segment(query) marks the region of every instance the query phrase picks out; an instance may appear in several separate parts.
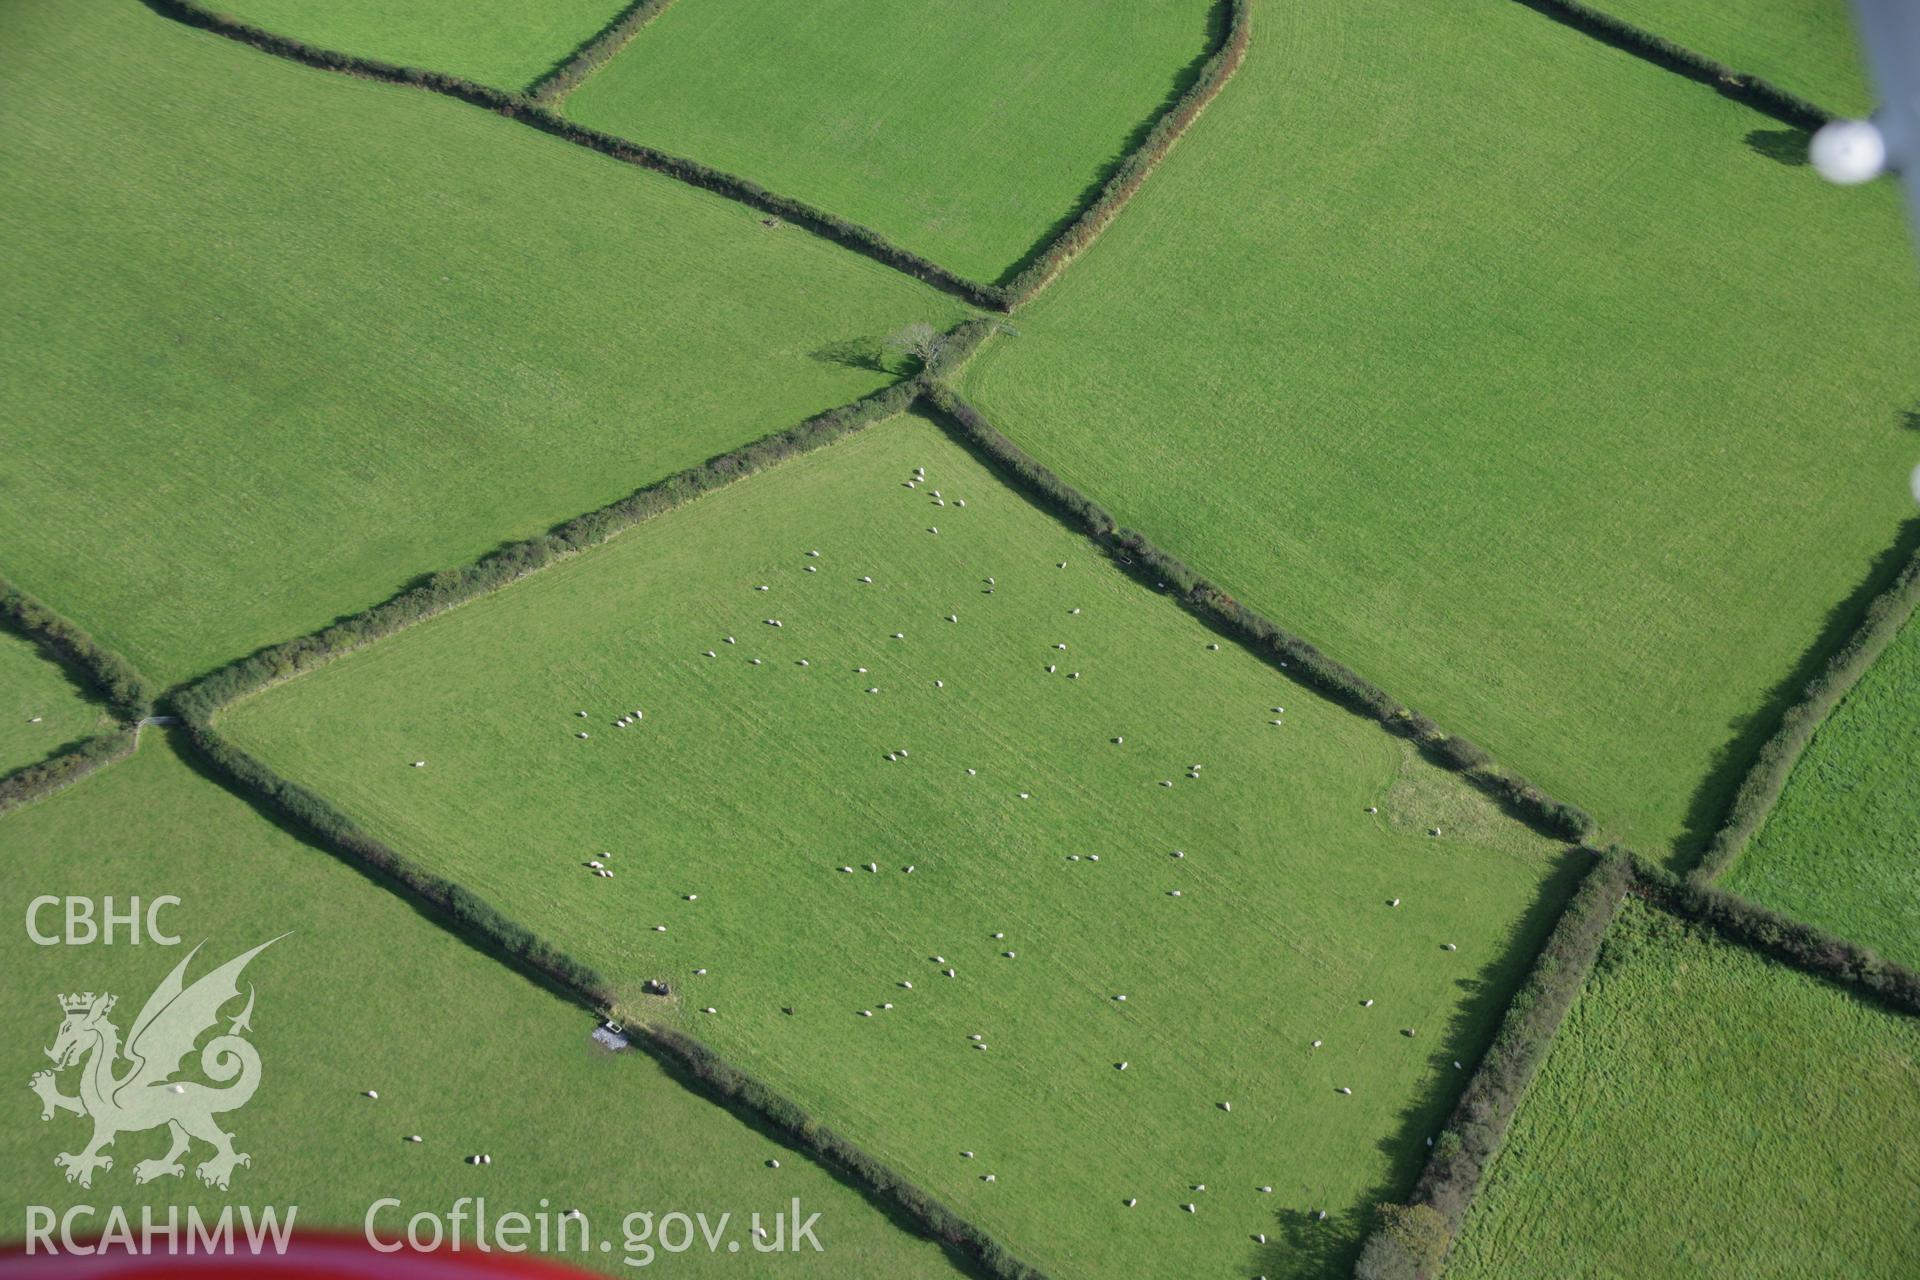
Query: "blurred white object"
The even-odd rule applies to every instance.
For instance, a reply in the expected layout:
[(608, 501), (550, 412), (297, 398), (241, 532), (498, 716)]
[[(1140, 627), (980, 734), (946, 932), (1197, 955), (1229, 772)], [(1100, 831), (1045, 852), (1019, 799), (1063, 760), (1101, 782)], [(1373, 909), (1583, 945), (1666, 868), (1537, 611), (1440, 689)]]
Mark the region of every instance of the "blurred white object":
[(1858, 185), (1872, 180), (1887, 170), (1887, 145), (1879, 129), (1873, 122), (1865, 120), (1836, 120), (1825, 125), (1813, 135), (1809, 147), (1809, 160), (1820, 176), (1837, 185)]

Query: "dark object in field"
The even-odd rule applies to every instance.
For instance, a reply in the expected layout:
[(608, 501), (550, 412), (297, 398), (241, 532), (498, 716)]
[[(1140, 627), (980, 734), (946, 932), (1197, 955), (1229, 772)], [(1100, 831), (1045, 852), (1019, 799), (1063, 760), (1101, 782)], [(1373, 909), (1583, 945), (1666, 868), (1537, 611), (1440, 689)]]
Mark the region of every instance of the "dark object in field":
[(656, 977), (648, 979), (643, 985), (643, 990), (647, 995), (666, 996), (671, 994), (669, 984), (664, 980)]
[(781, 218), (770, 216), (760, 219), (762, 226), (771, 229), (779, 229), (783, 224)]

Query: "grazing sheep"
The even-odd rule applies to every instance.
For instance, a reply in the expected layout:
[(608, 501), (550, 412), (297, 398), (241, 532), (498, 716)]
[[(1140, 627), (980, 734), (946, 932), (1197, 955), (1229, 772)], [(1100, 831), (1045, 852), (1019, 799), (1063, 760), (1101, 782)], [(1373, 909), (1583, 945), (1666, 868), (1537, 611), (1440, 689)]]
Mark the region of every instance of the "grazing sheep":
[(589, 714), (586, 710), (581, 710), (576, 713), (579, 718), (587, 718)]
[(996, 1181), (996, 1175), (992, 1174), (983, 1175), (982, 1180), (989, 1183), (992, 1183)]
[(975, 1158), (975, 1153), (970, 1150), (960, 1152), (960, 1155), (964, 1158), (970, 1159)]
[(696, 968), (693, 972), (697, 975), (704, 975), (708, 973), (708, 969), (704, 968)]
[(663, 933), (668, 931), (667, 926), (663, 925), (653, 926), (653, 931)]
[(956, 977), (956, 971), (952, 968), (947, 968), (942, 971), (944, 976), (951, 978)]
[(690, 902), (698, 900), (698, 894), (688, 894), (683, 896), (685, 896), (685, 900)]
[(1077, 670), (1068, 674), (1068, 679), (1079, 679), (1080, 674)]
[(877, 687), (869, 687), (864, 691), (868, 694), (878, 694), (881, 690)]
[(1183, 1210), (1191, 1214), (1197, 1214), (1197, 1206), (1190, 1202), (1182, 1205)]
[(1397, 908), (1401, 904), (1401, 900), (1397, 897), (1389, 900), (1388, 905), (1393, 908)]
[(1052, 674), (1056, 672), (1056, 666), (1053, 664), (1048, 664), (1045, 669), (1048, 674)]
[(808, 557), (816, 558), (820, 556), (821, 553), (817, 550), (810, 550), (805, 553)]
[(1441, 828), (1437, 826), (1430, 829), (1430, 837), (1439, 837), (1441, 834)]
[(411, 1143), (422, 1143), (424, 1138), (420, 1135), (406, 1135), (405, 1141)]
[(1255, 1242), (1263, 1245), (1267, 1243), (1267, 1238), (1265, 1233), (1256, 1233), (1252, 1236)]
[(1373, 1006), (1374, 1000), (1370, 998), (1361, 1001), (1361, 1007), (1365, 1008), (1369, 1008)]
[(1025, 800), (1030, 799), (1030, 793), (1024, 791), (1019, 793), (1018, 794), (1020, 799)]
[(964, 771), (968, 777), (977, 776), (977, 771), (972, 768), (968, 768)]
[(913, 864), (908, 864), (902, 868), (904, 874), (913, 874), (917, 867)]
[(1416, 1035), (1416, 1029), (1411, 1027), (1401, 1028), (1401, 1033), (1408, 1038), (1414, 1038)]
[(1067, 561), (1057, 562), (1057, 568), (1064, 569), (1067, 565)]
[(1311, 1048), (1316, 1049), (1322, 1047), (1323, 1041), (1319, 1039), (1316, 1039), (1311, 1042)]
[(1069, 610), (1069, 615), (1078, 615), (1083, 611), (1077, 607)]
[(1055, 643), (1053, 647), (1057, 650), (1064, 651), (1068, 646), (1064, 643)]
[(1170, 897), (1178, 898), (1182, 896), (1182, 891), (1176, 889), (1168, 892)]
[(1230, 1101), (1222, 1101), (1217, 1104), (1220, 1110), (1230, 1113), (1232, 1109)]
[(913, 986), (912, 982), (909, 980), (902, 980), (898, 985), (905, 989), (911, 990)]
[(944, 681), (937, 679), (934, 682), (936, 688), (944, 688)]
[(1017, 951), (1009, 950), (1003, 953), (1005, 958), (1017, 958)]
[(750, 659), (751, 665), (762, 665), (762, 660), (757, 657)]
[(582, 731), (577, 734), (578, 739), (588, 739), (590, 735), (586, 731)]
[(954, 504), (958, 507), (963, 508), (967, 505), (965, 499), (956, 499)]
[(703, 1008), (702, 1012), (708, 1015), (717, 1014), (717, 1009), (710, 1006)]
[(877, 873), (877, 863), (870, 862), (866, 865), (866, 869), (871, 873)]
[(731, 645), (737, 643), (735, 637), (731, 636), (724, 637), (724, 642)]
[(364, 1090), (364, 1096), (371, 1100), (377, 1100), (379, 1096), (377, 1090)]
[(810, 664), (809, 660), (803, 659), (797, 660), (797, 665), (801, 667), (809, 667)]
[(1367, 806), (1365, 812), (1370, 815), (1378, 814), (1378, 810), (1377, 806)]
[(1096, 862), (1100, 861), (1099, 855), (1095, 854), (1091, 854), (1086, 856), (1089, 861)]
[(414, 761), (411, 767), (418, 768), (426, 767), (427, 762), (424, 760)]
[(1450, 942), (1446, 943), (1443, 943), (1441, 949), (1444, 951), (1452, 952), (1457, 950), (1456, 945)]
[(1216, 643), (1209, 643), (1206, 648), (1210, 651), (1218, 651), (1220, 646)]
[(1124, 744), (1124, 736), (1116, 736), (1110, 740), (1116, 745), (1120, 745)]
[(779, 1159), (770, 1159), (767, 1163), (767, 1167), (774, 1169), (781, 1168)]
[(957, 616), (953, 614), (946, 615), (946, 620), (951, 623), (957, 623)]
[(967, 1037), (970, 1041), (977, 1042), (983, 1041), (984, 1036), (979, 1034), (971, 1034)]
[(709, 650), (704, 652), (704, 657), (713, 658), (717, 656), (715, 651)]
[(871, 1010), (864, 1009), (859, 1011), (858, 1016), (867, 1017), (869, 1018), (874, 1016)]
[(1457, 1070), (1463, 1070), (1464, 1068), (1462, 1063), (1458, 1060), (1454, 1060), (1452, 1066)]
[(1124, 1199), (1123, 1203), (1126, 1207), (1131, 1208), (1137, 1204), (1137, 1198), (1130, 1198)]
[(874, 581), (871, 576), (863, 576), (857, 580), (861, 582), (861, 583), (870, 584)]
[(765, 592), (770, 590), (770, 587), (766, 585), (761, 585), (756, 587), (757, 591)]
[(1125, 994), (1116, 994), (1111, 998), (1117, 1002), (1126, 1002), (1129, 997)]
[(994, 932), (991, 936), (994, 940), (1003, 939), (1005, 936), (1004, 932)]
[(842, 866), (838, 869), (844, 873), (851, 873), (854, 869), (850, 866)]
[(1171, 851), (1170, 856), (1176, 859), (1183, 859), (1186, 855), (1184, 850), (1178, 849)]
[(1067, 855), (1067, 860), (1070, 862), (1076, 862), (1080, 860), (1079, 855)]
[(1159, 784), (1164, 788), (1170, 788), (1175, 784), (1170, 780), (1164, 780)]
[(811, 573), (817, 573), (817, 567), (810, 565), (804, 567), (804, 571)]
[(939, 531), (937, 527), (933, 527), (929, 526), (927, 531), (931, 534), (937, 535)]
[(945, 963), (943, 956), (935, 955), (930, 957), (930, 959), (933, 963), (940, 964)]
[(1192, 1184), (1191, 1189), (1197, 1192), (1204, 1192), (1206, 1188), (1205, 1184)]
[(1116, 1062), (1115, 1067), (1117, 1070), (1124, 1071), (1128, 1069), (1129, 1065), (1127, 1061)]
[(1328, 1219), (1328, 1212), (1324, 1209), (1320, 1209), (1317, 1214), (1317, 1220), (1324, 1221)]
[(1350, 1096), (1352, 1093), (1351, 1088), (1346, 1086), (1341, 1086), (1335, 1091), (1341, 1095)]

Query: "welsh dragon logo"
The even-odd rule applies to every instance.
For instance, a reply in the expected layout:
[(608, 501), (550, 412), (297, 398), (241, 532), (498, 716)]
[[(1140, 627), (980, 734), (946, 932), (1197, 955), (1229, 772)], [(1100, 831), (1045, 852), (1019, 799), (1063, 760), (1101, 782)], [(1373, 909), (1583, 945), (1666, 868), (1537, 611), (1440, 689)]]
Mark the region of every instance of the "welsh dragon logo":
[[(139, 1161), (134, 1167), (135, 1183), (184, 1174), (181, 1160), (195, 1138), (213, 1147), (213, 1154), (195, 1170), (205, 1184), (226, 1190), (235, 1167), (252, 1163), (248, 1154), (234, 1150), (233, 1135), (221, 1130), (214, 1117), (246, 1105), (261, 1080), (259, 1053), (241, 1033), (249, 1030), (255, 995), (249, 985), (245, 1007), (199, 1049), (199, 1072), (224, 1088), (173, 1079), (204, 1033), (219, 1024), (221, 1008), (239, 996), (238, 978), (245, 966), (277, 938), (251, 949), (186, 986), (184, 976), (199, 947), (188, 954), (148, 998), (122, 1044), (118, 1028), (108, 1018), (118, 998), (102, 991), (61, 996), (64, 1018), (54, 1044), (45, 1052), (55, 1065), (32, 1076), (29, 1087), (42, 1100), (44, 1121), (63, 1111), (93, 1119), (93, 1136), (81, 1151), (56, 1155), (68, 1181), (90, 1188), (95, 1170), (112, 1170), (113, 1158), (101, 1153), (121, 1134), (167, 1126), (172, 1144), (163, 1157)], [(55, 1075), (78, 1066), (78, 1095), (61, 1094)]]

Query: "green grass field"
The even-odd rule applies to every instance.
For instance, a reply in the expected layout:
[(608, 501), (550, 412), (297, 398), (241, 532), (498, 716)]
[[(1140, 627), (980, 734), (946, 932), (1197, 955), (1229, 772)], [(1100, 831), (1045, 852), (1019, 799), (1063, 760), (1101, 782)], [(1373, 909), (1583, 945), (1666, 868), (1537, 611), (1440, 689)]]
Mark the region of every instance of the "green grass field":
[(259, 26), (325, 48), (458, 74), (482, 83), (508, 89), (526, 88), (604, 27), (621, 10), (623, 0), (548, 0), (532, 5), (501, 0), (478, 4), (434, 0), (397, 6), (374, 0), (222, 0), (219, 10)]
[[(238, 742), (341, 805), (402, 851), (453, 877), (612, 976), (634, 1010), (689, 1028), (1055, 1275), (1334, 1275), (1347, 1261), (1366, 1206), (1408, 1181), (1494, 1019), (1568, 890), (1575, 865), (1370, 723), (1315, 699), (1122, 573), (991, 476), (936, 426), (908, 416), (699, 501), (517, 585), (238, 705), (222, 723)], [(676, 988), (670, 1001), (639, 993), (653, 975)]]
[(1920, 625), (1909, 623), (1818, 730), (1761, 830), (1723, 879), (1724, 887), (1864, 945), (1908, 966), (1920, 966), (1920, 719)]
[(1759, 76), (1840, 114), (1866, 114), (1875, 106), (1846, 0), (1601, 0), (1594, 6), (1744, 72)]
[(1913, 510), (1905, 481), (1920, 445), (1910, 425), (1920, 306), (1894, 188), (1840, 191), (1747, 145), (1766, 118), (1507, 0), (1435, 6), (1391, 0), (1371, 6), (1256, 7), (1254, 45), (1242, 70), (1101, 240), (966, 371), (970, 398), (1039, 458), (1228, 589), (1604, 822), (1610, 833), (1660, 857), (1701, 844), (1778, 707), (1805, 683), (1809, 650), (1851, 626), (1840, 604), (1863, 586)]
[[(734, 1213), (735, 1238), (746, 1240), (748, 1216), (798, 1199), (820, 1218), (821, 1253), (783, 1254), (777, 1265), (803, 1275), (893, 1277), (954, 1274), (937, 1246), (908, 1234), (818, 1166), (684, 1088), (639, 1050), (613, 1055), (590, 1044), (591, 1017), (508, 970), (334, 858), (267, 821), (177, 753), (163, 731), (147, 731), (136, 757), (0, 821), (0, 894), (21, 917), (30, 898), (46, 894), (182, 899), (160, 918), (183, 945), (34, 946), (16, 920), (2, 943), (8, 977), (0, 1001), (13, 1030), (4, 1059), (15, 1110), (0, 1145), (9, 1172), (0, 1206), (17, 1240), (27, 1205), (143, 1205), (298, 1204), (298, 1224), (358, 1231), (375, 1199), (399, 1197), (403, 1211), (384, 1210), (377, 1224), (397, 1228), (412, 1211), (445, 1212), (458, 1196), (484, 1195), (494, 1212), (582, 1209), (595, 1239), (612, 1238), (616, 1250), (569, 1260), (621, 1274), (622, 1221), (630, 1211)], [(115, 1163), (85, 1191), (66, 1183), (52, 1158), (85, 1142), (86, 1123), (64, 1112), (45, 1124), (25, 1087), (61, 1023), (58, 993), (106, 989), (120, 997), (113, 1021), (127, 1034), (146, 997), (191, 947), (205, 941), (189, 979), (283, 932), (244, 972), (256, 991), (252, 1038), (262, 1060), (261, 1087), (246, 1107), (222, 1117), (253, 1164), (236, 1170), (229, 1194), (203, 1187), (192, 1172), (137, 1187), (132, 1166), (165, 1151), (164, 1132), (124, 1133), (109, 1150)], [(656, 1260), (673, 1275), (741, 1275), (741, 1259), (695, 1252)], [(60, 932), (58, 907), (40, 916), (41, 929)], [(484, 1169), (463, 1162), (477, 1151), (495, 1157)], [(63, 1093), (76, 1090), (72, 1071), (59, 1077)]]
[(1629, 899), (1582, 997), (1570, 1014), (1471, 1211), (1447, 1272), (1451, 1280), (1676, 1276), (1777, 1280), (1813, 1276), (1903, 1278), (1920, 1252), (1920, 1220), (1911, 1212), (1920, 1189), (1920, 1152), (1911, 1139), (1920, 1123), (1920, 1024), (1719, 940)]
[(36, 642), (0, 626), (0, 775), (41, 759), (61, 747), (92, 735), (106, 724), (108, 718), (103, 705), (56, 662), (47, 657)]
[(815, 5), (679, 0), (567, 100), (566, 112), (583, 122), (737, 173), (862, 223), (968, 277), (990, 281), (1005, 274), (1069, 215), (1179, 87), (1209, 46), (1211, 0), (1142, 0), (1119, 9), (1090, 0), (1025, 4), (1012, 0), (837, 0)]
[(13, 337), (0, 352), (0, 380), (17, 389), (0, 413), (9, 459), (0, 488), (4, 572), (164, 683), (184, 678), (382, 599), (416, 575), (463, 561), (879, 386), (887, 376), (816, 354), (850, 338), (876, 339), (909, 320), (951, 323), (958, 305), (889, 270), (790, 228), (769, 231), (751, 211), (442, 97), (306, 69), (161, 18), (132, 0), (75, 6), (25, 0), (9, 7), (0, 54), (0, 248), (9, 263), (0, 298)]

